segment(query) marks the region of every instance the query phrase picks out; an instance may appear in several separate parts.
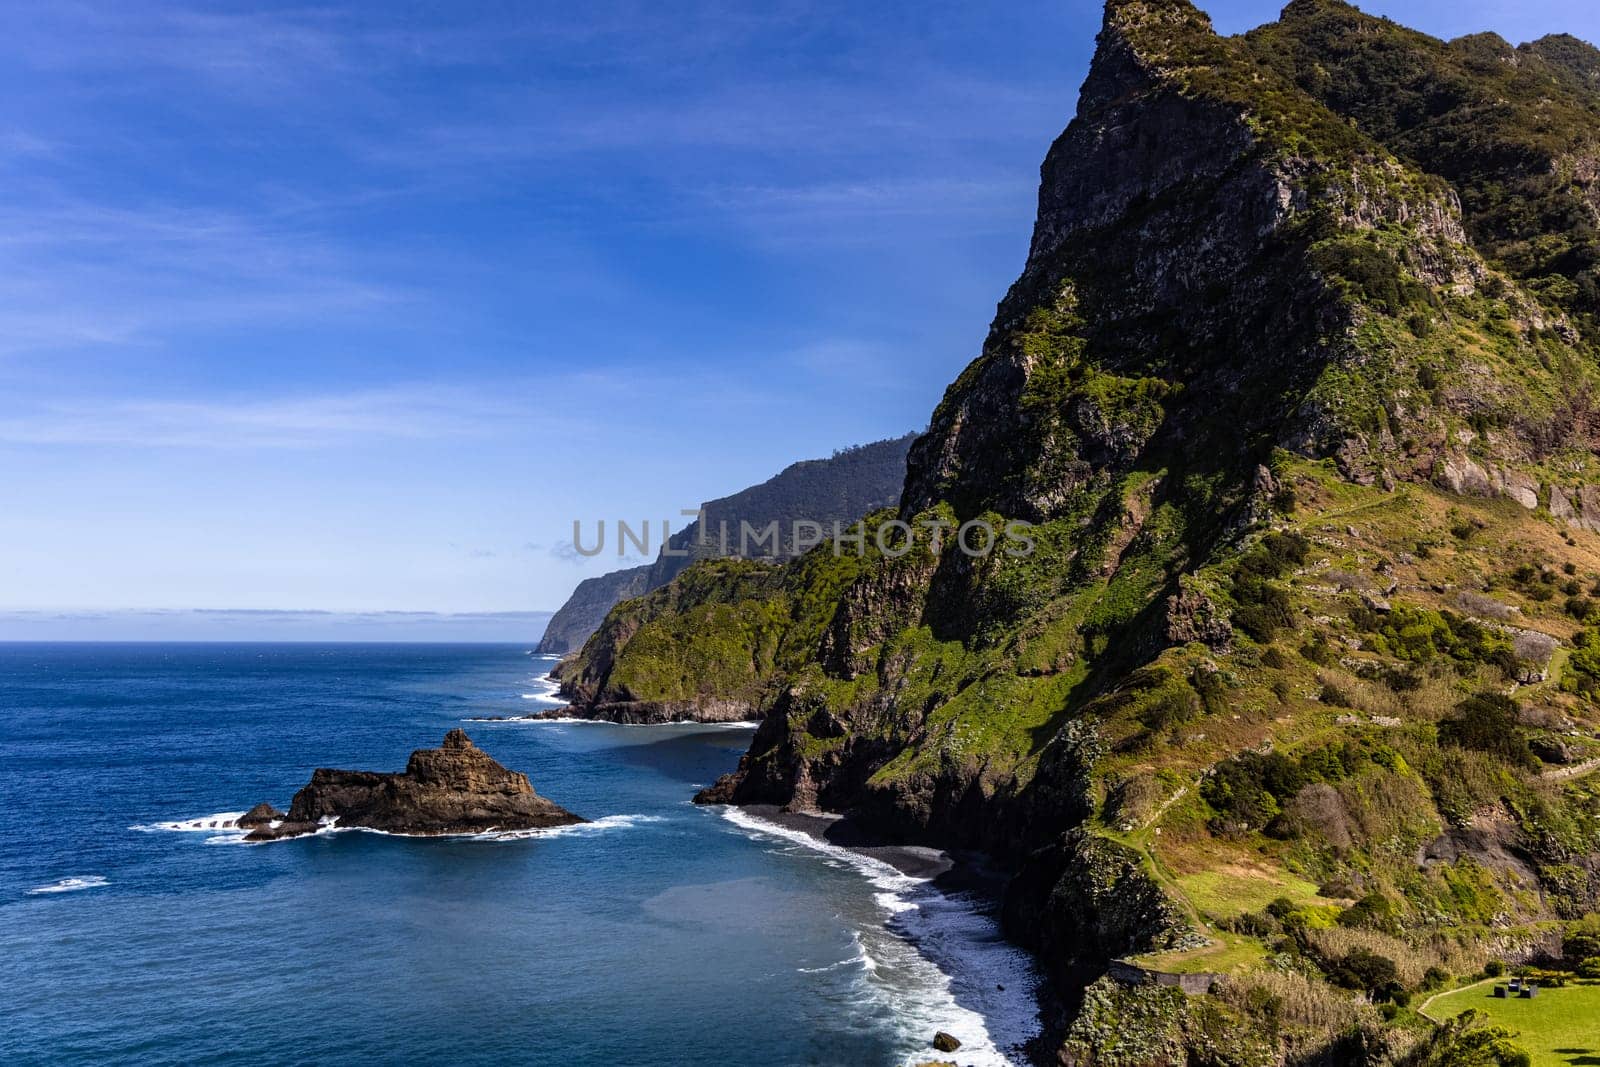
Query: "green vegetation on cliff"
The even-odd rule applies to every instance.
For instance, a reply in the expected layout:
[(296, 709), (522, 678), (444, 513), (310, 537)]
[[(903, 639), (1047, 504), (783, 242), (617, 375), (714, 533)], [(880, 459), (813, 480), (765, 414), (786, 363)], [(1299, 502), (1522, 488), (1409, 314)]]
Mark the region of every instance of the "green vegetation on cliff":
[[(575, 662), (590, 700), (742, 700), (766, 715), (749, 753), (704, 799), (836, 810), (900, 839), (985, 849), (1014, 867), (1006, 924), (1081, 1001), (1059, 1051), (1066, 1064), (1517, 1063), (1532, 1046), (1478, 1018), (1435, 1026), (1412, 1002), (1497, 966), (1584, 966), (1587, 945), (1569, 929), (1600, 906), (1600, 467), (1597, 457), (1595, 88), (1600, 52), (1557, 37), (1516, 49), (1488, 37), (1441, 43), (1330, 0), (1296, 0), (1275, 25), (1228, 40), (1185, 0), (1112, 0), (1077, 115), (1046, 158), (1031, 252), (978, 357), (950, 387), (911, 454), (899, 511), (871, 516), (861, 557), (820, 549), (777, 570), (697, 565), (664, 590), (618, 609)], [(970, 521), (1031, 523), (1032, 554), (964, 555), (948, 531)], [(904, 556), (876, 550), (873, 533), (896, 519), (919, 530)], [(1128, 983), (1143, 974), (1188, 988)]]

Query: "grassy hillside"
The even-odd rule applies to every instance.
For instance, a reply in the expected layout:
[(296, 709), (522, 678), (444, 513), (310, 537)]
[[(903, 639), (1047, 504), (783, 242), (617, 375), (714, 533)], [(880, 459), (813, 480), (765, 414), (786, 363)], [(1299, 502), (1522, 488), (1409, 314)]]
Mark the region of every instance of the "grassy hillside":
[[(735, 697), (766, 715), (742, 765), (702, 799), (840, 811), (887, 837), (984, 849), (1013, 867), (1007, 929), (1038, 953), (1065, 993), (1072, 1019), (1058, 1049), (1064, 1064), (1518, 1063), (1516, 1041), (1481, 1020), (1438, 1026), (1412, 1009), (1418, 998), (1502, 964), (1578, 967), (1590, 954), (1581, 925), (1600, 905), (1600, 408), (1591, 309), (1588, 51), (1550, 39), (1506, 57), (1492, 41), (1437, 42), (1328, 0), (1296, 0), (1279, 25), (1225, 39), (1185, 0), (1112, 0), (1076, 117), (1046, 158), (1031, 252), (978, 357), (953, 383), (911, 453), (899, 512), (871, 516), (860, 557), (819, 550), (778, 570), (742, 575), (693, 567), (672, 587), (614, 613), (576, 662), (593, 701)], [(1026, 520), (1035, 550), (971, 557), (948, 533), (978, 519), (998, 529)], [(1190, 991), (1125, 983), (1136, 971), (1190, 975)], [(918, 531), (903, 556), (875, 544), (893, 521)]]

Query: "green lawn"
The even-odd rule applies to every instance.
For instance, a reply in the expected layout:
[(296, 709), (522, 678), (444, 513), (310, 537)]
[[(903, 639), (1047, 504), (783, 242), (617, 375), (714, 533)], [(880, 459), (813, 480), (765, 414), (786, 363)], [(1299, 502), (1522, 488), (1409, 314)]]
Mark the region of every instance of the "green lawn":
[(1157, 952), (1129, 958), (1134, 964), (1170, 973), (1190, 973), (1209, 972), (1221, 974), (1239, 974), (1259, 969), (1266, 964), (1266, 951), (1260, 943), (1252, 939), (1214, 930), (1203, 931), (1214, 943), (1199, 948), (1180, 951)]
[(1440, 1019), (1452, 1017), (1470, 1008), (1484, 1011), (1493, 1023), (1518, 1032), (1517, 1043), (1530, 1052), (1536, 1067), (1576, 1067), (1600, 1064), (1600, 984), (1570, 984), (1563, 988), (1543, 988), (1534, 999), (1497, 999), (1492, 996), (1494, 983), (1487, 983), (1440, 996), (1428, 1004), (1428, 1013)]
[(1261, 865), (1247, 866), (1235, 862), (1220, 868), (1175, 877), (1179, 888), (1204, 916), (1223, 919), (1261, 910), (1278, 897), (1287, 897), (1298, 904), (1327, 903), (1318, 894), (1316, 885), (1290, 873)]

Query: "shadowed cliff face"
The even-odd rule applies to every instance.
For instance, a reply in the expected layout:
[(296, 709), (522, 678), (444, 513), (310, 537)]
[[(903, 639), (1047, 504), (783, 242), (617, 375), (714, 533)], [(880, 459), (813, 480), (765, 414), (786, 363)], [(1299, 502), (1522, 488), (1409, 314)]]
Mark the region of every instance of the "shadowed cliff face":
[[(1471, 101), (1508, 90), (1498, 68), (1475, 74), (1474, 44), (1433, 42), (1325, 0), (1296, 2), (1280, 25), (1226, 40), (1185, 0), (1112, 0), (1075, 117), (1045, 158), (1031, 250), (976, 359), (951, 386), (911, 452), (899, 511), (870, 517), (869, 528), (896, 520), (917, 528), (913, 550), (838, 560), (820, 552), (760, 574), (699, 567), (609, 620), (575, 663), (577, 698), (737, 700), (767, 713), (746, 757), (700, 800), (843, 812), (888, 837), (986, 850), (1016, 865), (1007, 924), (1073, 990), (1112, 957), (1152, 949), (1202, 954), (1239, 948), (1216, 924), (1214, 882), (1261, 892), (1249, 871), (1294, 869), (1309, 896), (1331, 910), (1375, 887), (1407, 898), (1416, 922), (1472, 923), (1424, 855), (1444, 824), (1506, 801), (1489, 786), (1462, 800), (1450, 716), (1499, 715), (1516, 743), (1515, 708), (1454, 702), (1532, 676), (1518, 650), (1570, 636), (1584, 602), (1558, 620), (1541, 615), (1537, 574), (1587, 576), (1585, 531), (1600, 527), (1595, 392), (1600, 385), (1581, 300), (1586, 233), (1547, 214), (1504, 231), (1498, 204), (1463, 198), (1456, 184), (1523, 182), (1516, 207), (1587, 202), (1581, 159), (1560, 191), (1547, 184), (1556, 155), (1529, 153), (1517, 121), (1473, 121)], [(1563, 99), (1547, 141), (1581, 152), (1589, 51), (1549, 40), (1512, 53)], [(1359, 91), (1377, 54), (1408, 56), (1420, 79), (1465, 79), (1435, 124)], [(1160, 1017), (1158, 1042), (1203, 1063), (1266, 1062), (1264, 1045), (1238, 1061), (1212, 1047), (1235, 1005)], [(970, 556), (951, 532), (975, 520), (1032, 523), (1032, 553)], [(1453, 123), (1476, 138), (1461, 171), (1421, 151)], [(1503, 912), (1516, 911), (1518, 872), (1481, 850)], [(1600, 870), (1570, 877), (1563, 908), (1580, 911), (1600, 900)], [(1458, 596), (1509, 582), (1531, 590), (1526, 610)], [(1529, 274), (1520, 252), (1548, 237), (1569, 238), (1567, 252)], [(1530, 754), (1514, 745), (1497, 756), (1531, 796)], [(1553, 730), (1588, 713), (1545, 690)], [(1554, 890), (1580, 832), (1536, 876)], [(1262, 755), (1277, 748), (1318, 751), (1311, 770)], [(1515, 833), (1529, 856), (1549, 844), (1531, 822)], [(1394, 33), (1403, 43), (1362, 58), (1366, 39)], [(1361, 705), (1349, 694), (1377, 679), (1385, 692)], [(1203, 907), (1184, 897), (1183, 879), (1200, 879)], [(1082, 1034), (1066, 1061), (1095, 1062)], [(1395, 861), (1394, 841), (1415, 839), (1422, 848)], [(1356, 18), (1358, 33), (1315, 29)], [(1086, 1018), (1123, 1002), (1098, 996)]]
[[(1114, 0), (1074, 119), (1046, 156), (1029, 261), (1001, 304), (981, 356), (952, 384), (911, 454), (898, 518), (907, 522), (1023, 519), (1038, 525), (1031, 557), (970, 559), (946, 539), (942, 549), (810, 568), (836, 595), (796, 573), (660, 597), (608, 625), (567, 676), (579, 701), (651, 701), (650, 676), (634, 670), (631, 642), (663, 621), (697, 617), (677, 690), (734, 667), (738, 691), (701, 683), (695, 697), (773, 709), (744, 766), (715, 795), (753, 801), (861, 809), (906, 835), (1016, 849), (1048, 826), (1081, 819), (1084, 767), (1057, 733), (1082, 705), (1182, 634), (1205, 634), (1209, 601), (1179, 585), (1273, 511), (1275, 451), (1333, 460), (1346, 478), (1365, 484), (1428, 480), (1489, 495), (1530, 492), (1509, 464), (1540, 459), (1562, 435), (1548, 429), (1583, 402), (1585, 380), (1562, 380), (1578, 356), (1560, 331), (1561, 316), (1496, 274), (1472, 246), (1451, 186), (1400, 161), (1283, 72), (1248, 39), (1224, 39), (1184, 0)], [(1452, 349), (1481, 341), (1473, 309), (1491, 284), (1516, 361), (1450, 362)], [(1016, 722), (982, 723), (985, 745), (949, 753), (965, 723), (994, 718), (992, 703), (1026, 705)], [(1044, 817), (998, 831), (984, 820), (1013, 804)], [(720, 659), (705, 633), (743, 634)], [(1487, 420), (1507, 433), (1462, 432)]]

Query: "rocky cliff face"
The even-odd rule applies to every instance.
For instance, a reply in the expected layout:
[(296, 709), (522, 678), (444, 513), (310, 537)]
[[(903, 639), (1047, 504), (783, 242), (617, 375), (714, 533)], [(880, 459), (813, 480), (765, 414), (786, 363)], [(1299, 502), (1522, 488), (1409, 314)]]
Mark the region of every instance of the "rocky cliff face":
[[(1073, 992), (1118, 956), (1149, 954), (1129, 971), (1225, 976), (1218, 995), (1177, 1012), (1160, 996), (1088, 997), (1063, 1062), (1100, 1063), (1091, 1037), (1113, 1011), (1148, 1011), (1148, 1052), (1103, 1063), (1228, 1063), (1400, 1058), (1411, 1037), (1368, 1041), (1383, 1023), (1330, 986), (1392, 998), (1423, 985), (1428, 967), (1461, 974), (1491, 954), (1528, 954), (1541, 921), (1575, 917), (1600, 905), (1600, 795), (1539, 771), (1558, 734), (1599, 753), (1600, 631), (1587, 626), (1600, 583), (1594, 393), (1600, 384), (1589, 303), (1588, 140), (1595, 126), (1584, 48), (1550, 40), (1525, 49), (1426, 39), (1331, 0), (1296, 0), (1278, 25), (1223, 39), (1186, 0), (1112, 0), (1075, 117), (1045, 159), (1029, 260), (1002, 302), (981, 354), (951, 386), (911, 453), (899, 510), (870, 516), (867, 551), (842, 558), (825, 549), (759, 574), (699, 567), (609, 620), (580, 657), (579, 700), (733, 699), (767, 713), (746, 757), (700, 800), (843, 812), (897, 839), (984, 849), (1016, 866), (1007, 923)], [(1032, 523), (1033, 552), (968, 554), (954, 532), (974, 521)], [(1432, 846), (1484, 821), (1505, 831), (1461, 853)], [(891, 554), (869, 536), (897, 521), (915, 530), (911, 551)], [(1231, 1027), (1270, 1027), (1270, 1041), (1246, 1050), (1216, 1039)], [(1259, 1004), (1304, 995), (1317, 1011), (1265, 1020)], [(1269, 953), (1305, 985), (1274, 992)], [(1549, 669), (1558, 643), (1568, 645), (1570, 672)], [(1368, 974), (1366, 952), (1394, 965)]]
[(642, 565), (583, 580), (549, 621), (537, 649), (540, 654), (563, 655), (575, 651), (597, 630), (611, 608), (622, 601), (643, 595), (651, 589), (652, 565)]
[[(904, 479), (906, 454), (915, 434), (841, 450), (832, 457), (794, 463), (766, 482), (701, 505), (702, 516), (672, 535), (665, 549), (653, 563), (583, 581), (552, 619), (538, 648), (539, 653), (563, 655), (581, 649), (615, 605), (664, 586), (697, 559), (739, 556), (779, 561), (795, 557), (794, 522), (815, 522), (827, 533), (835, 522), (847, 526), (875, 510), (896, 504)], [(741, 522), (754, 529), (747, 546), (741, 544)], [(775, 523), (775, 531), (768, 537), (767, 528)]]
[(239, 824), (251, 831), (248, 840), (263, 841), (312, 833), (330, 823), (407, 835), (430, 835), (537, 829), (586, 821), (535, 793), (524, 773), (510, 771), (475, 746), (463, 731), (455, 728), (446, 735), (440, 748), (413, 751), (404, 773), (316, 769), (309, 783), (295, 794), (286, 816), (258, 805)]

